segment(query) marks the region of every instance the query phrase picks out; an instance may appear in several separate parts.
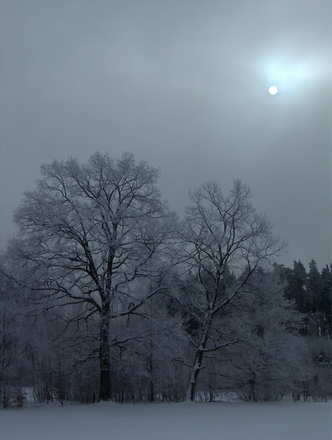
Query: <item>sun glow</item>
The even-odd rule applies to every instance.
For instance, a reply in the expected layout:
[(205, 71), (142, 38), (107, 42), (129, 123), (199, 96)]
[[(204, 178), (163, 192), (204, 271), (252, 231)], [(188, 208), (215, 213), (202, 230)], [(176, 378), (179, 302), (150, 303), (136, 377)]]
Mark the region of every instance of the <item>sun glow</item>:
[(275, 95), (278, 91), (277, 87), (276, 86), (272, 86), (269, 88), (269, 92), (271, 95)]
[(289, 56), (281, 57), (275, 57), (263, 60), (263, 73), (268, 84), (275, 84), (272, 86), (268, 86), (270, 94), (275, 95), (278, 91), (282, 91), (283, 95), (295, 92), (299, 92), (305, 84), (315, 84), (320, 78), (326, 74), (326, 67), (324, 62), (318, 59), (316, 60), (312, 59), (294, 60)]

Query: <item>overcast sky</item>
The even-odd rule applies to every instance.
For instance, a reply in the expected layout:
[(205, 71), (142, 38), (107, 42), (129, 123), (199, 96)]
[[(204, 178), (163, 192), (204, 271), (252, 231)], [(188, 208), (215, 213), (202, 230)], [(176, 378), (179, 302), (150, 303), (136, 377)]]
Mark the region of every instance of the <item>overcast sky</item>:
[[(83, 163), (97, 150), (118, 157), (127, 150), (161, 170), (160, 186), (163, 196), (181, 217), (188, 202), (188, 192), (208, 180), (218, 180), (226, 194), (237, 176), (253, 190), (253, 204), (275, 224), (274, 232), (289, 242), (289, 252), (279, 262), (289, 266), (300, 259), (306, 266), (313, 257), (321, 268), (332, 261), (331, 250), (331, 0), (323, 0), (7, 0), (1, 1), (1, 249), (5, 247), (8, 238), (17, 233), (11, 218), (25, 191), (34, 189), (41, 164), (76, 156)], [(269, 95), (268, 88), (273, 85), (279, 89), (276, 95)]]

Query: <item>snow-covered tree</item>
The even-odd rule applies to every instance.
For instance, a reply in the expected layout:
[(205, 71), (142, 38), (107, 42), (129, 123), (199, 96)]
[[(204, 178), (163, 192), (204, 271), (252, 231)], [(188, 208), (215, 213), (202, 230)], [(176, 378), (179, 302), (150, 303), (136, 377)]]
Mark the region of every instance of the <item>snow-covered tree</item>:
[[(186, 351), (187, 339), (182, 327), (182, 322), (179, 315), (172, 315), (167, 308), (167, 302), (172, 298), (166, 298), (161, 295), (149, 300), (140, 310), (139, 315), (131, 316), (122, 326), (118, 326), (117, 330), (120, 334), (116, 344), (117, 351), (114, 351), (117, 355), (113, 363), (114, 371), (119, 385), (115, 391), (117, 395), (116, 398), (122, 400), (143, 400), (151, 402), (161, 400), (182, 400), (185, 394), (185, 373), (182, 366), (175, 361)], [(122, 345), (121, 340), (126, 342)]]
[[(14, 387), (22, 386), (21, 379), (23, 363), (22, 358), (26, 342), (26, 333), (22, 332), (23, 324), (22, 309), (20, 305), (19, 299), (12, 284), (6, 277), (1, 276), (0, 281), (0, 392), (1, 406), (6, 407), (10, 405), (10, 401), (12, 397), (12, 391)], [(3, 267), (3, 262), (0, 263)]]
[[(187, 270), (190, 270), (197, 281), (197, 287), (195, 291), (199, 313), (199, 327), (192, 339), (193, 359), (190, 364), (191, 370), (187, 395), (188, 399), (194, 400), (197, 381), (200, 372), (203, 367), (202, 363), (206, 355), (225, 346), (236, 342), (236, 338), (225, 341), (219, 325), (215, 325), (221, 312), (241, 293), (245, 291), (248, 283), (257, 269), (262, 263), (266, 262), (282, 248), (279, 239), (272, 236), (271, 232), (272, 226), (265, 216), (257, 214), (250, 201), (251, 195), (251, 190), (239, 180), (235, 180), (234, 185), (228, 196), (224, 196), (218, 184), (214, 182), (208, 182), (189, 195), (191, 204), (186, 211), (187, 215), (183, 224), (181, 233)], [(228, 273), (238, 274), (241, 270), (244, 275), (231, 282), (227, 278)]]
[(284, 298), (284, 285), (275, 278), (275, 274), (260, 272), (252, 278), (249, 290), (246, 294), (235, 299), (230, 311), (221, 324), (227, 327), (227, 331), (231, 331), (237, 335), (240, 343), (225, 350), (220, 358), (220, 388), (235, 390), (248, 400), (266, 400), (280, 398), (283, 394), (297, 392), (299, 378), (312, 373), (302, 363), (308, 356), (304, 339), (298, 335), (302, 317), (294, 308), (294, 304)]
[[(22, 267), (23, 278), (18, 279), (16, 272), (8, 275), (33, 291), (33, 299), (46, 309), (54, 307), (54, 298), (57, 305), (66, 306), (81, 305), (77, 315), (71, 318), (76, 322), (86, 322), (93, 315), (98, 316), (98, 332), (100, 371), (100, 386), (99, 399), (109, 399), (111, 378), (110, 369), (110, 323), (112, 319), (134, 313), (150, 297), (159, 292), (160, 286), (147, 294), (136, 290), (136, 280), (141, 279), (157, 279), (161, 277), (169, 260), (168, 247), (169, 239), (172, 234), (175, 218), (161, 201), (159, 192), (156, 187), (158, 171), (144, 162), (135, 163), (133, 155), (126, 153), (118, 160), (112, 160), (108, 154), (95, 153), (85, 165), (81, 165), (74, 158), (64, 162), (55, 162), (41, 167), (43, 178), (38, 181), (36, 190), (25, 193), (24, 198), (17, 210), (14, 218), (19, 227), (19, 238), (11, 243), (12, 268), (16, 263)], [(159, 264), (147, 264), (158, 258)]]

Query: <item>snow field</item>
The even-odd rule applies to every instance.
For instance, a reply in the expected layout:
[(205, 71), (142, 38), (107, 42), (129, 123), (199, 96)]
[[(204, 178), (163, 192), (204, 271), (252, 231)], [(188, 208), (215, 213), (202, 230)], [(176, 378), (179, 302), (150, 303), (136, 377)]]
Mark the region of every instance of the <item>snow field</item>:
[(176, 440), (184, 439), (253, 440), (327, 440), (332, 439), (332, 402), (316, 403), (283, 401), (270, 403), (252, 403), (236, 402), (151, 404), (116, 404), (111, 402), (88, 405), (73, 405), (64, 407), (46, 406), (42, 407), (4, 410), (0, 411), (0, 440), (7, 440), (85, 440), (90, 439), (135, 440)]

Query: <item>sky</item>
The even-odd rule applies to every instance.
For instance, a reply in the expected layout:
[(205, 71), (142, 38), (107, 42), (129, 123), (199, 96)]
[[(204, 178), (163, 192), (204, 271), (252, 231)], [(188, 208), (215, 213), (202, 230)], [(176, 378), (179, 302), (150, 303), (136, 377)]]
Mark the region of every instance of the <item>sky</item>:
[[(1, 249), (5, 248), (8, 239), (18, 233), (11, 218), (25, 191), (35, 188), (42, 164), (74, 156), (83, 164), (95, 151), (106, 152), (117, 159), (127, 150), (162, 171), (158, 186), (171, 207), (182, 219), (189, 192), (210, 179), (219, 182), (225, 194), (232, 188), (234, 178), (239, 178), (253, 190), (252, 202), (259, 212), (264, 212), (274, 225), (274, 233), (288, 242), (288, 253), (277, 261), (290, 267), (299, 259), (306, 267), (313, 257), (320, 269), (332, 261), (331, 231), (331, 0), (77, 0), (1, 0), (1, 148), (0, 152), (1, 194)], [(279, 88), (276, 95), (269, 94), (270, 85)]]

